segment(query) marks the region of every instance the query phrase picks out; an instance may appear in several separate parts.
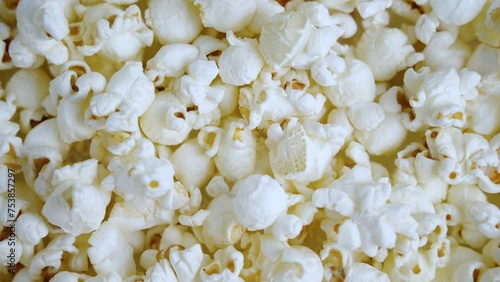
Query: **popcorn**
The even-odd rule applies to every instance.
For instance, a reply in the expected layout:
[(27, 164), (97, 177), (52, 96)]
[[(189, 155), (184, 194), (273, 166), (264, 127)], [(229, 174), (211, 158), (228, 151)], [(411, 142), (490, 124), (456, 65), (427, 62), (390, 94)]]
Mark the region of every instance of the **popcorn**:
[(183, 250), (179, 247), (172, 247), (170, 251), (169, 261), (177, 276), (178, 280), (183, 281), (194, 281), (200, 268), (203, 261), (203, 253), (200, 244), (196, 244), (192, 246)]
[(49, 63), (60, 65), (64, 63), (68, 60), (68, 50), (61, 40), (69, 34), (68, 22), (65, 13), (65, 5), (72, 6), (71, 1), (60, 1), (56, 0), (46, 1), (28, 1), (24, 0), (19, 2), (16, 12), (18, 34), (13, 40), (9, 48), (9, 54), (15, 67), (28, 68), (37, 67), (41, 65), (40, 57), (45, 57)]
[(105, 92), (93, 96), (90, 101), (90, 105), (85, 113), (85, 117), (89, 126), (95, 129), (103, 129), (107, 131), (128, 131), (132, 132), (139, 129), (138, 119), (148, 108), (154, 99), (154, 85), (143, 73), (141, 62), (127, 62), (110, 80), (105, 88)]
[(27, 245), (34, 246), (38, 244), (44, 237), (48, 235), (48, 230), (47, 226), (40, 215), (33, 213), (28, 212), (21, 214), (17, 220), (16, 225), (17, 235), (20, 240)]
[(333, 125), (329, 124), (325, 125), (306, 120), (303, 124), (299, 123), (295, 118), (290, 120), (283, 130), (279, 124), (273, 124), (268, 131), (268, 138), (265, 145), (269, 148), (270, 161), (274, 176), (300, 183), (307, 183), (318, 180), (322, 177), (324, 170), (331, 160), (340, 149), (347, 134), (345, 128), (339, 125)]
[(267, 175), (262, 175), (254, 174), (238, 181), (234, 185), (231, 193), (235, 195), (233, 203), (234, 213), (239, 223), (250, 231), (262, 230), (272, 225), (287, 208), (287, 196), (283, 189), (276, 180)]
[(63, 235), (60, 235), (55, 238), (42, 250), (35, 255), (31, 261), (31, 263), (28, 268), (30, 280), (35, 280), (48, 278), (47, 276), (55, 274), (61, 267), (64, 253), (74, 253), (78, 251), (73, 245), (75, 241), (75, 237), (67, 234)]
[(208, 182), (215, 169), (215, 164), (213, 160), (203, 152), (203, 148), (197, 144), (193, 139), (180, 146), (172, 155), (170, 159), (175, 169), (175, 175), (186, 187), (200, 187), (205, 186)]
[(179, 43), (174, 44), (170, 44), (162, 47), (155, 55), (155, 56), (148, 61), (146, 67), (146, 76), (157, 84), (161, 84), (165, 77), (181, 77), (187, 69), (187, 66), (197, 58), (199, 54), (199, 50), (194, 45)]
[(235, 32), (241, 30), (250, 23), (257, 6), (255, 0), (250, 0), (246, 1), (244, 0), (230, 1), (232, 2), (221, 0), (195, 0), (193, 4), (200, 9), (200, 14), (202, 22), (205, 27), (211, 27), (220, 32), (226, 32), (231, 31)]
[(232, 182), (248, 176), (252, 174), (255, 168), (256, 160), (256, 143), (255, 138), (250, 130), (246, 129), (244, 121), (241, 119), (227, 119), (224, 125), (218, 152), (215, 157), (215, 163), (218, 171), (228, 180)]
[(459, 25), (463, 25), (473, 20), (479, 13), (486, 2), (486, 0), (474, 1), (468, 1), (468, 0), (456, 2), (451, 1), (447, 1), (429, 0), (431, 6), (434, 14), (443, 22), (448, 24)]
[(218, 61), (218, 65), (220, 69), (220, 76), (223, 82), (231, 85), (240, 86), (248, 84), (256, 79), (264, 65), (264, 61), (260, 53), (257, 40), (246, 38), (242, 40), (238, 39), (231, 31), (227, 35), (227, 39), (230, 44), (230, 46), (223, 52)]
[(318, 282), (322, 281), (324, 271), (322, 265), (320, 258), (311, 250), (309, 248), (302, 246), (291, 246), (293, 247), (288, 247), (283, 250), (277, 260), (265, 265), (261, 277), (262, 280), (267, 281), (272, 281), (284, 279), (290, 279), (292, 280)]
[(200, 276), (201, 280), (209, 282), (214, 281), (245, 281), (239, 277), (238, 277), (243, 267), (243, 254), (235, 249), (232, 245), (225, 248), (217, 250), (214, 255), (214, 261), (208, 265), (204, 266), (200, 272)]
[[(153, 41), (154, 34), (146, 25), (143, 21), (139, 7), (135, 5), (128, 6), (124, 11), (117, 6), (107, 3), (86, 7), (81, 24), (82, 34), (82, 46), (78, 47), (79, 52), (85, 56), (91, 56), (97, 53), (115, 63), (134, 60), (140, 60), (142, 49), (146, 46), (151, 46)], [(123, 48), (124, 44), (128, 48)]]

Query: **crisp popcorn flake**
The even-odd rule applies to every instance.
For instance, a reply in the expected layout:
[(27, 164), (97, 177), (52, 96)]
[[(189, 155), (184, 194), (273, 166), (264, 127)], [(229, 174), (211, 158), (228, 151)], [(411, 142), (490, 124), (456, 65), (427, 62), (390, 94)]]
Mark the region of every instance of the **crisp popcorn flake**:
[[(0, 0), (0, 173), (14, 172), (16, 194), (9, 185), (0, 187), (0, 262), (13, 260), (7, 256), (14, 252), (15, 269), (0, 265), (1, 281), (179, 282), (262, 281), (498, 281), (500, 276), (500, 57), (500, 0), (27, 0)], [(15, 231), (8, 219), (9, 209), (15, 210)], [(15, 246), (4, 235), (14, 232)]]

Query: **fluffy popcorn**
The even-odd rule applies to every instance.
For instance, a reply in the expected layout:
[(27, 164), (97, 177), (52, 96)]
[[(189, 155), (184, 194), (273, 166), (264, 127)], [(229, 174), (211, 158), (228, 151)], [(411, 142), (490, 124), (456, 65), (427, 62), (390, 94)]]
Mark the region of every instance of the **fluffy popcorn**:
[(90, 105), (85, 114), (86, 119), (91, 128), (100, 129), (113, 132), (116, 131), (128, 131), (132, 132), (139, 129), (138, 119), (148, 108), (155, 98), (154, 91), (154, 84), (143, 74), (142, 64), (139, 62), (127, 62), (110, 80), (107, 85), (104, 92), (93, 96), (90, 101)]
[(313, 251), (306, 247), (302, 246), (292, 246), (284, 249), (277, 260), (265, 265), (261, 277), (262, 280), (267, 281), (279, 281), (285, 279), (290, 279), (294, 281), (305, 281), (318, 282), (322, 281), (324, 270), (320, 259)]
[(223, 82), (231, 85), (240, 86), (248, 84), (257, 78), (264, 65), (264, 61), (260, 52), (257, 40), (246, 38), (242, 40), (237, 38), (232, 32), (227, 32), (227, 38), (230, 46), (223, 52), (218, 61), (218, 65), (220, 69), (220, 76)]
[(40, 65), (40, 57), (46, 58), (50, 63), (58, 65), (65, 63), (68, 59), (68, 49), (62, 42), (63, 38), (67, 36), (69, 32), (68, 20), (65, 15), (65, 5), (69, 6), (75, 4), (68, 1), (60, 1), (56, 0), (46, 1), (29, 1), (25, 0), (19, 2), (16, 12), (18, 34), (11, 43), (9, 50), (9, 54), (14, 65), (18, 67), (27, 68), (36, 67)]
[(325, 125), (306, 120), (302, 125), (295, 117), (286, 124), (283, 130), (279, 124), (273, 124), (268, 131), (268, 138), (265, 145), (269, 148), (269, 157), (274, 176), (299, 183), (307, 183), (318, 180), (322, 177), (324, 170), (331, 160), (340, 149), (346, 137), (347, 132), (343, 126), (330, 124)]
[(460, 127), (464, 126), (466, 119), (466, 101), (477, 97), (477, 87), (480, 81), (480, 77), (477, 73), (464, 69), (458, 72), (454, 69), (442, 70), (433, 73), (429, 68), (425, 67), (416, 72), (412, 69), (405, 71), (405, 85), (406, 95), (413, 110), (415, 115), (414, 119), (410, 121), (405, 121), (405, 125), (412, 130), (420, 128), (425, 124), (426, 125), (441, 127), (449, 127), (451, 126)]
[(202, 147), (197, 144), (194, 139), (180, 146), (172, 155), (170, 159), (175, 170), (175, 175), (185, 186), (192, 187), (194, 186), (199, 187), (205, 186), (208, 182), (215, 169), (215, 163), (210, 157), (205, 154)]
[(146, 25), (143, 21), (139, 7), (135, 5), (128, 6), (124, 11), (117, 6), (107, 3), (92, 6), (85, 10), (82, 21), (82, 45), (77, 48), (84, 56), (91, 56), (97, 53), (116, 63), (133, 60), (140, 60), (142, 49), (146, 46), (151, 46), (153, 40), (154, 34)]
[(154, 142), (164, 145), (175, 145), (179, 144), (185, 140), (193, 128), (187, 119), (187, 107), (172, 93), (159, 92), (161, 93), (156, 94), (151, 105), (139, 119), (141, 129), (148, 138)]
[(434, 34), (423, 51), (425, 58), (425, 62), (427, 66), (434, 70), (450, 68), (455, 68), (459, 69), (462, 68), (470, 54), (470, 48), (463, 42), (459, 39), (456, 39), (454, 35), (446, 31), (445, 31)]
[(449, 1), (429, 0), (433, 13), (443, 22), (448, 24), (459, 25), (463, 25), (473, 20), (479, 13), (486, 2), (486, 0), (473, 1), (471, 0), (453, 1)]
[(233, 187), (231, 192), (235, 195), (233, 202), (234, 213), (239, 223), (250, 231), (254, 231), (264, 229), (273, 224), (277, 219), (287, 208), (287, 195), (279, 183), (268, 175), (261, 175), (255, 174), (242, 179), (236, 182)]
[(154, 33), (159, 40), (161, 44), (184, 43), (189, 43), (200, 33), (203, 27), (197, 10), (193, 3), (191, 1), (183, 0), (171, 0), (167, 1), (153, 0), (148, 2), (148, 8), (145, 13), (146, 23), (153, 29)]
[(200, 10), (200, 15), (204, 26), (213, 28), (220, 32), (235, 31), (233, 32), (239, 31), (249, 24), (256, 9), (257, 5), (255, 0), (239, 0), (235, 1), (213, 0), (195, 0), (194, 3)]
[(202, 281), (210, 282), (214, 281), (245, 281), (238, 277), (243, 267), (243, 254), (235, 249), (232, 245), (227, 247), (216, 251), (214, 255), (214, 261), (204, 267), (200, 272), (200, 277)]
[(369, 65), (373, 73), (375, 80), (380, 81), (386, 81), (395, 76), (397, 72), (411, 66), (424, 59), (423, 55), (415, 52), (414, 48), (409, 43), (407, 35), (399, 29), (393, 28), (379, 28), (375, 29), (369, 29), (364, 32), (358, 43), (356, 50), (357, 57)]
[(196, 244), (188, 248), (184, 249), (177, 247), (171, 248), (169, 258), (171, 265), (175, 272), (177, 277), (181, 281), (194, 281), (200, 268), (203, 261), (203, 253), (200, 244)]
[(218, 152), (215, 157), (215, 163), (218, 171), (228, 180), (232, 182), (250, 175), (255, 169), (257, 152), (256, 149), (256, 142), (255, 138), (250, 130), (246, 129), (245, 122), (241, 119), (227, 119), (224, 125)]
[(16, 226), (17, 234), (20, 240), (27, 245), (34, 246), (39, 243), (41, 239), (48, 235), (48, 230), (47, 226), (40, 215), (33, 213), (24, 213), (17, 219)]
[(69, 234), (76, 236), (88, 233), (97, 229), (104, 218), (106, 207), (109, 201), (109, 194), (92, 185), (97, 175), (97, 160), (89, 160), (72, 166), (66, 166), (54, 171), (52, 183), (55, 187), (54, 191), (49, 195), (42, 210), (42, 214), (47, 218), (49, 222), (59, 227)]
[(199, 49), (192, 45), (181, 43), (177, 43), (175, 44), (169, 44), (162, 47), (155, 55), (155, 56), (148, 61), (146, 67), (146, 75), (156, 83), (162, 83), (165, 77), (181, 77), (187, 69), (187, 66), (197, 58), (199, 54)]

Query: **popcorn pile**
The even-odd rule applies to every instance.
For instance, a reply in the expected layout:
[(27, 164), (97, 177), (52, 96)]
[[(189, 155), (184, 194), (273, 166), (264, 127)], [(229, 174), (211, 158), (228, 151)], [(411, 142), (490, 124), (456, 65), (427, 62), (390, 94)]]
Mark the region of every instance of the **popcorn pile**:
[[(0, 239), (0, 281), (128, 281), (209, 282), (228, 281), (500, 281), (500, 7), (500, 0), (231, 0), (0, 0), (0, 81), (0, 174), (0, 223), (3, 229)], [(12, 230), (7, 213), (11, 200), (5, 184), (8, 169), (15, 170), (15, 249), (6, 240)], [(8, 253), (15, 252), (15, 273), (10, 273)]]

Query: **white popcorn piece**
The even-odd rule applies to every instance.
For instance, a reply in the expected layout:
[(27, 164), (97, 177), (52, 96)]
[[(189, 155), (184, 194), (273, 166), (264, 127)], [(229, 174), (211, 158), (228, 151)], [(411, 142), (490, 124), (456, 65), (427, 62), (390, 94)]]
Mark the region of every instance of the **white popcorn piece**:
[(325, 94), (330, 101), (337, 107), (344, 107), (353, 105), (360, 102), (372, 102), (375, 98), (376, 89), (373, 74), (369, 66), (362, 61), (355, 59), (346, 59), (346, 70), (338, 75), (336, 84), (331, 86), (325, 87)]
[(67, 233), (76, 236), (88, 233), (97, 229), (104, 218), (106, 207), (110, 199), (109, 194), (95, 187), (93, 183), (97, 175), (97, 160), (89, 160), (70, 166), (63, 167), (54, 171), (52, 182), (55, 188), (53, 192), (49, 195), (43, 208), (42, 213), (47, 219), (51, 223), (61, 228)]
[(374, 1), (364, 0), (360, 0), (356, 1), (356, 10), (360, 13), (361, 17), (365, 19), (369, 17), (373, 16), (384, 11), (392, 5), (392, 0), (378, 0)]
[(162, 92), (156, 94), (151, 105), (139, 119), (141, 129), (150, 140), (156, 143), (164, 145), (178, 145), (186, 139), (192, 128), (187, 119), (187, 108), (174, 94)]
[(175, 177), (188, 187), (204, 187), (208, 182), (215, 169), (215, 163), (210, 157), (206, 155), (201, 146), (193, 139), (182, 144), (172, 155), (170, 159), (175, 170)]
[(92, 138), (96, 132), (85, 123), (85, 112), (88, 106), (89, 96), (92, 93), (101, 93), (105, 90), (106, 81), (104, 77), (98, 73), (94, 72), (84, 74), (80, 76), (73, 71), (66, 71), (50, 82), (50, 94), (53, 106), (57, 108), (56, 112), (62, 140), (67, 143), (72, 143)]
[[(175, 95), (185, 104), (189, 106), (195, 106), (197, 110), (196, 112), (201, 116), (214, 113), (224, 96), (225, 88), (219, 85), (211, 86), (210, 85), (220, 71), (214, 61), (206, 60), (196, 60), (188, 65), (188, 74), (181, 77), (174, 82), (173, 90)], [(193, 125), (193, 127), (199, 127), (202, 125)]]
[(478, 201), (479, 202), (474, 202), (467, 206), (466, 213), (473, 223), (486, 237), (491, 238), (496, 238), (500, 237), (500, 228), (498, 227), (500, 222), (500, 211), (497, 206), (491, 204)]
[(247, 26), (250, 31), (254, 33), (260, 33), (263, 27), (267, 24), (271, 22), (274, 16), (285, 11), (284, 7), (279, 4), (278, 2), (269, 0), (256, 0), (256, 9), (248, 26)]
[(233, 205), (234, 197), (224, 194), (213, 199), (210, 203), (207, 209), (210, 213), (203, 223), (201, 233), (202, 231), (203, 242), (210, 248), (223, 248), (227, 246), (232, 245), (238, 242), (245, 231), (244, 227), (240, 225), (234, 211)]
[(302, 230), (303, 226), (303, 220), (297, 216), (288, 214), (280, 217), (272, 227), (273, 236), (278, 240), (283, 241), (294, 238), (298, 236)]
[(207, 185), (206, 187), (206, 191), (209, 196), (213, 198), (217, 197), (220, 195), (225, 194), (230, 192), (230, 188), (229, 187), (225, 181), (223, 176), (219, 175), (213, 177)]
[(498, 6), (498, 1), (487, 1), (484, 7), (477, 17), (473, 21), (473, 30), (474, 34), (479, 41), (483, 43), (487, 44), (493, 47), (500, 47), (500, 37), (498, 31), (498, 22), (495, 18), (496, 9), (499, 5)]
[[(45, 278), (44, 276), (54, 274), (62, 267), (63, 253), (74, 253), (79, 250), (73, 245), (75, 241), (75, 237), (67, 234), (63, 235), (60, 235), (55, 238), (42, 250), (37, 253), (33, 258), (29, 267), (29, 275), (32, 280), (37, 280)], [(46, 272), (42, 271), (45, 269), (49, 270)]]
[(491, 3), (486, 12), (486, 26), (489, 28), (498, 32), (500, 31), (500, 25), (497, 18), (498, 8), (500, 8), (500, 1), (489, 1), (493, 3)]
[(198, 57), (199, 51), (197, 47), (190, 44), (180, 43), (175, 43), (162, 46), (155, 55), (155, 56), (148, 61), (146, 67), (146, 76), (158, 85), (162, 83), (165, 77), (180, 77), (186, 72), (188, 65)]
[(154, 33), (162, 45), (177, 43), (188, 43), (195, 39), (201, 31), (203, 27), (199, 16), (199, 12), (191, 1), (183, 0), (171, 0), (167, 1), (157, 0), (148, 1), (148, 8), (145, 13), (146, 23), (153, 29)]
[(133, 256), (133, 250), (125, 237), (126, 235), (122, 232), (118, 226), (110, 222), (105, 222), (94, 232), (93, 232), (88, 241), (91, 246), (87, 251), (91, 263), (98, 274), (105, 274), (111, 272), (116, 272), (122, 279), (135, 273), (135, 264)]
[(234, 213), (239, 223), (250, 231), (262, 230), (272, 225), (287, 208), (287, 195), (279, 183), (268, 175), (261, 175), (255, 174), (239, 180), (235, 183), (231, 192), (234, 196), (233, 205)]
[(223, 82), (231, 85), (240, 86), (250, 83), (256, 79), (264, 65), (264, 61), (260, 52), (257, 40), (248, 38), (242, 39), (238, 39), (232, 32), (228, 32), (226, 35), (228, 41), (230, 45), (227, 49), (223, 51), (218, 61), (218, 65), (220, 69), (220, 76)]
[(177, 282), (178, 280), (173, 269), (172, 268), (168, 260), (166, 259), (162, 259), (153, 266), (149, 268), (146, 272), (146, 277), (145, 281), (149, 282), (158, 281), (168, 281)]
[(493, 75), (500, 72), (500, 67), (497, 62), (500, 60), (500, 55), (497, 49), (485, 44), (480, 43), (475, 49), (469, 58), (467, 62), (467, 68), (474, 71), (478, 73), (482, 76), (486, 76)]
[(91, 278), (90, 276), (83, 274), (72, 272), (66, 271), (62, 271), (57, 273), (49, 280), (52, 282), (77, 282), (83, 280), (88, 281), (87, 279)]
[(91, 128), (98, 129), (103, 129), (110, 132), (119, 131), (127, 131), (132, 132), (139, 129), (138, 118), (145, 113), (149, 106), (153, 101), (155, 97), (153, 83), (143, 74), (142, 63), (129, 61), (117, 72), (112, 77), (105, 88), (105, 92), (93, 96), (90, 101), (90, 105), (85, 114), (87, 123)]
[(459, 69), (463, 67), (471, 52), (469, 47), (463, 42), (455, 37), (450, 32), (444, 31), (433, 34), (423, 52), (425, 58), (424, 63), (430, 68), (434, 70), (453, 68)]
[(13, 98), (13, 102), (17, 107), (27, 109), (36, 109), (41, 108), (42, 103), (49, 93), (49, 83), (51, 79), (50, 76), (42, 69), (38, 68), (36, 69), (22, 69), (17, 71), (8, 81), (5, 88), (5, 92), (8, 100)]
[(44, 237), (48, 235), (48, 230), (47, 226), (40, 215), (33, 213), (29, 212), (25, 212), (19, 216), (16, 222), (16, 233), (19, 239), (25, 244), (30, 246), (34, 246), (38, 244)]
[(335, 25), (326, 25), (316, 28), (309, 20), (306, 16), (297, 12), (290, 12), (276, 15), (269, 24), (263, 27), (260, 37), (260, 49), (267, 64), (274, 70), (284, 67), (289, 66), (299, 69), (308, 69), (319, 59), (328, 55), (328, 49), (345, 33), (343, 29)]
[(286, 280), (295, 281), (303, 281), (320, 282), (323, 278), (324, 270), (320, 258), (309, 248), (302, 246), (292, 246), (284, 249), (277, 260), (268, 264), (265, 264), (260, 278), (264, 281), (282, 281)]
[(418, 40), (427, 45), (430, 41), (433, 36), (437, 31), (438, 28), (440, 24), (439, 19), (435, 16), (436, 15), (432, 13), (430, 14), (423, 14), (420, 16), (415, 24), (414, 29), (415, 35), (418, 39)]
[(232, 1), (222, 0), (195, 0), (194, 3), (200, 10), (200, 15), (202, 22), (205, 27), (211, 27), (220, 32), (239, 31), (245, 28), (251, 22), (253, 14), (255, 13), (257, 5), (255, 0), (247, 0), (249, 1), (241, 0)]
[(382, 281), (387, 282), (391, 281), (387, 275), (387, 274), (377, 269), (376, 268), (365, 263), (353, 263), (346, 275), (345, 280), (346, 282), (365, 281)]
[(204, 149), (207, 156), (211, 158), (215, 156), (218, 150), (220, 144), (223, 131), (222, 129), (214, 126), (205, 126), (199, 131), (197, 138), (198, 144)]
[(208, 211), (204, 210), (198, 210), (195, 214), (191, 216), (185, 215), (180, 215), (178, 219), (179, 223), (185, 226), (189, 226), (193, 227), (197, 226), (201, 226), (206, 218), (208, 217), (209, 213)]
[(496, 267), (494, 268), (485, 270), (480, 277), (481, 277), (481, 281), (488, 282), (494, 282), (498, 281), (499, 278), (497, 277), (500, 277), (500, 267)]
[(214, 255), (214, 261), (211, 263), (203, 267), (200, 272), (200, 276), (201, 280), (205, 282), (226, 281), (236, 281), (240, 282), (244, 281), (242, 278), (238, 277), (243, 267), (243, 262), (244, 258), (242, 253), (237, 250), (232, 246), (227, 247), (222, 249), (217, 250)]
[(169, 260), (172, 267), (176, 274), (178, 281), (195, 281), (198, 273), (201, 267), (203, 260), (203, 253), (200, 244), (195, 244), (186, 249), (182, 249), (179, 247), (172, 247), (170, 250)]
[(118, 170), (110, 169), (113, 171), (116, 184), (116, 189), (127, 201), (136, 197), (148, 197), (154, 199), (158, 199), (166, 195), (170, 191), (174, 190), (174, 182), (173, 178), (174, 174), (174, 167), (171, 162), (165, 159), (161, 159), (151, 158), (152, 159), (138, 160), (126, 165), (122, 166)]
[(364, 62), (369, 66), (373, 73), (375, 80), (380, 81), (386, 81), (395, 76), (397, 72), (412, 66), (418, 62), (424, 59), (423, 54), (415, 53), (413, 46), (409, 43), (407, 35), (399, 29), (395, 28), (370, 28), (364, 32), (359, 41), (355, 52), (358, 58)]
[(409, 98), (409, 102), (415, 114), (415, 120), (404, 120), (405, 126), (411, 130), (420, 128), (425, 124), (432, 126), (445, 127), (455, 126), (456, 127), (463, 127), (466, 120), (466, 113), (465, 111), (466, 101), (477, 97), (477, 87), (480, 81), (480, 77), (477, 73), (464, 69), (458, 72), (454, 69), (443, 69), (432, 73), (429, 68), (425, 67), (416, 72), (412, 69), (407, 70), (404, 77), (406, 94)]
[(105, 3), (98, 5), (90, 6), (85, 10), (81, 24), (82, 40), (83, 45), (78, 47), (78, 51), (85, 56), (91, 56), (98, 53), (108, 59), (115, 63), (133, 60), (140, 60), (143, 47), (152, 46), (154, 34), (146, 25), (141, 16), (141, 11), (137, 5), (130, 5), (123, 11), (119, 7), (112, 4)]
[(486, 0), (473, 1), (473, 0), (450, 1), (448, 0), (444, 1), (436, 0), (429, 0), (433, 13), (443, 22), (448, 24), (459, 25), (463, 25), (473, 20), (479, 13), (482, 9), (486, 2)]
[(245, 122), (241, 119), (227, 118), (224, 124), (221, 140), (217, 154), (215, 156), (215, 163), (218, 171), (228, 180), (232, 182), (250, 175), (254, 172), (256, 164), (256, 159), (257, 155), (256, 148), (256, 140), (251, 130), (246, 129)]
[(345, 60), (335, 54), (331, 54), (322, 59), (319, 60), (312, 66), (311, 73), (312, 78), (320, 85), (323, 86), (332, 86), (336, 84), (338, 76), (346, 70), (346, 64)]
[(283, 130), (279, 124), (272, 124), (268, 131), (268, 137), (266, 141), (266, 145), (269, 149), (270, 161), (274, 176), (300, 183), (307, 183), (318, 180), (322, 177), (326, 167), (342, 146), (347, 135), (347, 131), (343, 126), (331, 124), (324, 125), (319, 123), (306, 120), (301, 125), (296, 118), (292, 118)]
[(65, 63), (68, 59), (68, 48), (63, 44), (62, 39), (69, 34), (69, 30), (68, 21), (65, 15), (65, 5), (73, 5), (69, 2), (55, 0), (47, 1), (25, 1), (19, 2), (16, 12), (18, 34), (11, 43), (9, 50), (9, 54), (15, 66), (25, 68), (36, 67), (39, 63), (39, 56), (45, 57), (50, 63), (58, 65)]
[[(108, 273), (99, 274), (96, 276), (88, 279), (85, 281), (92, 282), (124, 282), (122, 281), (131, 282), (127, 280), (123, 280), (120, 276), (120, 275), (115, 272), (106, 272)], [(131, 281), (134, 282), (136, 281)]]

